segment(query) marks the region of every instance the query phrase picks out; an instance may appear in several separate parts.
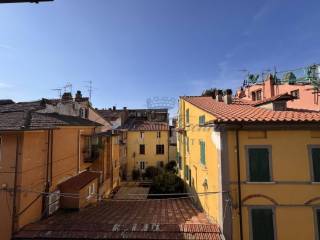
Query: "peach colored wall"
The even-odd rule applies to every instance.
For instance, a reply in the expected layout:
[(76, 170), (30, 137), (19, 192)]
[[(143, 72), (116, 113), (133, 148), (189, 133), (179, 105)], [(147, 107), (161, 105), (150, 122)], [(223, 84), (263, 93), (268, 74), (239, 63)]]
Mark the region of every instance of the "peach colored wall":
[[(313, 94), (313, 87), (310, 85), (290, 85), (288, 84), (274, 85), (270, 87), (270, 81), (268, 80), (262, 84), (258, 84), (248, 87), (244, 88), (246, 96), (242, 99), (251, 100), (251, 93), (260, 89), (262, 90), (262, 99), (270, 98), (277, 95), (286, 93), (290, 93), (295, 90), (299, 90), (300, 98), (287, 102), (287, 107), (297, 109), (306, 109), (320, 111), (320, 98), (318, 102), (315, 99), (315, 94)], [(273, 90), (274, 94), (271, 94)]]
[[(0, 137), (2, 138), (2, 142), (0, 152), (1, 156), (0, 157), (0, 187), (5, 186), (9, 189), (13, 189), (14, 185), (15, 168), (16, 152), (16, 148), (17, 136), (20, 134), (0, 133)], [(0, 240), (6, 240), (11, 238), (11, 229), (13, 206), (13, 197), (12, 193), (4, 190), (0, 190), (0, 217), (1, 221), (0, 228)]]

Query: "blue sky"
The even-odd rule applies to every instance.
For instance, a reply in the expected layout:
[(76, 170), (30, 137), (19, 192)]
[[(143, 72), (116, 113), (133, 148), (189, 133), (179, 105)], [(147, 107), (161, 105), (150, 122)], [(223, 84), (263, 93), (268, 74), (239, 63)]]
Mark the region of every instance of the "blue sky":
[(199, 95), (203, 89), (212, 87), (227, 88), (234, 88), (242, 83), (245, 74), (238, 69), (247, 69), (253, 72), (259, 72), (276, 67), (279, 71), (320, 62), (320, 44), (319, 17), (320, 1), (316, 0), (301, 1), (289, 0), (252, 1), (192, 0), (56, 0), (52, 2), (39, 4), (0, 4), (0, 98), (10, 98), (18, 101), (38, 99), (44, 97), (56, 97), (57, 93), (51, 90), (62, 86), (69, 82), (73, 83), (73, 90), (80, 89), (85, 92), (86, 81), (93, 80), (93, 105), (99, 107), (106, 107), (110, 106), (140, 108), (146, 107), (146, 100), (151, 97), (170, 98), (185, 95)]

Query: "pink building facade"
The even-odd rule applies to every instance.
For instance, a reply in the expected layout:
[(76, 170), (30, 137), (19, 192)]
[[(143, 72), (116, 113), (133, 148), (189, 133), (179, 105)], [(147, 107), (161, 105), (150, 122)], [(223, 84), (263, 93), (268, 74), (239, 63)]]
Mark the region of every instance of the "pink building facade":
[(293, 109), (300, 109), (318, 111), (320, 110), (320, 105), (319, 92), (315, 90), (313, 84), (303, 84), (299, 83), (291, 84), (287, 83), (277, 84), (274, 83), (273, 75), (269, 75), (263, 82), (250, 85), (241, 88), (237, 90), (236, 97), (242, 100), (244, 100), (256, 102), (264, 100), (280, 95), (287, 93), (293, 95), (296, 99), (287, 102), (287, 107)]

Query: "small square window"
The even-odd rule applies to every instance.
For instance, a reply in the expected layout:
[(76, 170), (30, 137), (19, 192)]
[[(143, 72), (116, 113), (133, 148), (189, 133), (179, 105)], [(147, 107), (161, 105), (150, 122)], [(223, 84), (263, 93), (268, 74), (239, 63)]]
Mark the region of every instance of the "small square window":
[(201, 115), (200, 117), (199, 115), (199, 125), (202, 126), (205, 124), (205, 115)]
[(161, 132), (159, 131), (157, 131), (157, 138), (161, 138)]
[(156, 154), (159, 155), (163, 155), (164, 153), (164, 145), (162, 144), (157, 144), (156, 147)]
[(291, 91), (291, 95), (297, 99), (299, 99), (300, 98), (299, 91), (298, 89), (296, 90)]

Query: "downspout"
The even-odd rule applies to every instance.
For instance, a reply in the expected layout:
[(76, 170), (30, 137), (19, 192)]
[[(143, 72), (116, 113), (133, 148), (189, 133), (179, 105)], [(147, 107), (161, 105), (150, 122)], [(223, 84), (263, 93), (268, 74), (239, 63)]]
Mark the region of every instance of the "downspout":
[(50, 178), (49, 187), (53, 186), (52, 185), (53, 177), (53, 150), (54, 144), (53, 146), (54, 135), (54, 131), (52, 128), (50, 136), (51, 139), (50, 142)]
[[(50, 186), (49, 175), (49, 170), (50, 160), (49, 160), (51, 155), (50, 151), (51, 149), (50, 145), (51, 139), (51, 131), (50, 128), (47, 132), (47, 151), (46, 168), (46, 179), (45, 192), (48, 193), (49, 191)], [(46, 209), (47, 203), (47, 196), (45, 195), (43, 195), (42, 206), (42, 211), (43, 213)]]
[(237, 178), (238, 196), (238, 200), (239, 214), (239, 218), (240, 236), (240, 240), (243, 240), (243, 229), (242, 214), (242, 210), (241, 193), (241, 178), (240, 173), (241, 175), (240, 166), (240, 161), (239, 144), (239, 133), (237, 128), (236, 131), (236, 149), (237, 167)]
[(81, 154), (81, 150), (80, 137), (81, 133), (79, 132), (81, 131), (79, 128), (78, 133), (78, 155), (77, 170), (77, 174), (81, 173), (80, 172), (80, 166)]
[(18, 170), (19, 152), (19, 146), (20, 142), (19, 140), (19, 136), (17, 136), (16, 141), (16, 151), (15, 168), (14, 182), (13, 197), (13, 207), (12, 220), (12, 224), (11, 234), (12, 236), (15, 231), (15, 225), (16, 209), (16, 205), (17, 187)]

